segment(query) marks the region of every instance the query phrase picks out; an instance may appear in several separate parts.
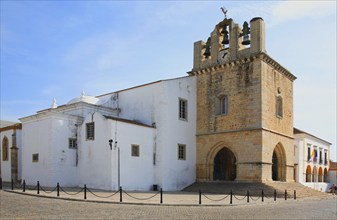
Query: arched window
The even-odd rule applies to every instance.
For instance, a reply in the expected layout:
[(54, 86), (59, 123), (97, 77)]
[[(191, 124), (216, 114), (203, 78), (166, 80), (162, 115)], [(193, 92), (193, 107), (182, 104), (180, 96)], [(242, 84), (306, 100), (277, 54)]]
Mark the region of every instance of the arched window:
[(226, 95), (222, 95), (218, 97), (217, 97), (215, 102), (216, 106), (215, 107), (217, 116), (218, 115), (227, 115), (228, 113), (228, 97)]
[(5, 136), (2, 141), (2, 159), (3, 161), (7, 161), (8, 159), (8, 153), (9, 155), (8, 150), (8, 138)]
[(277, 96), (276, 99), (276, 115), (277, 117), (281, 117), (282, 119), (283, 115), (283, 100), (281, 96)]

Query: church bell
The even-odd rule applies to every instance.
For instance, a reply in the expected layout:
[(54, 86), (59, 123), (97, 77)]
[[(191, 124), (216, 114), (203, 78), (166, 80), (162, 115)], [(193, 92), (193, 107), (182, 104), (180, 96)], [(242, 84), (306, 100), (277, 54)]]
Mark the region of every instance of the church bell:
[(244, 35), (243, 38), (242, 44), (245, 45), (249, 45), (250, 44), (250, 40), (249, 35)]
[(226, 45), (230, 44), (229, 43), (229, 38), (227, 29), (227, 25), (225, 25), (222, 30), (221, 32), (223, 35), (223, 42), (222, 40), (221, 44)]

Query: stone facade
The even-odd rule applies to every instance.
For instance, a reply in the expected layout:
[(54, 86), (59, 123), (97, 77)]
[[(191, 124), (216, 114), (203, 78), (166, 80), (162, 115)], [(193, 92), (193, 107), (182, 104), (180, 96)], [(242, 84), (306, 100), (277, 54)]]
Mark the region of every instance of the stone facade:
[[(255, 18), (250, 21), (250, 32), (246, 33), (246, 37), (244, 31), (230, 19), (225, 19), (216, 26), (207, 43), (200, 41), (194, 44), (194, 67), (188, 74), (197, 76), (197, 180), (201, 181), (224, 180), (249, 181), (268, 181), (272, 180), (289, 181), (294, 181), (293, 156), (294, 143), (293, 134), (293, 81), (297, 78), (266, 54), (265, 48), (264, 21), (260, 18)], [(233, 165), (216, 162), (220, 151), (225, 148), (231, 152)], [(250, 46), (242, 45), (247, 43), (248, 36)], [(225, 34), (228, 27), (228, 36)], [(230, 169), (230, 174), (225, 174)], [(219, 108), (225, 108), (219, 112)], [(228, 39), (227, 44), (224, 39)], [(225, 102), (222, 97), (226, 97)]]

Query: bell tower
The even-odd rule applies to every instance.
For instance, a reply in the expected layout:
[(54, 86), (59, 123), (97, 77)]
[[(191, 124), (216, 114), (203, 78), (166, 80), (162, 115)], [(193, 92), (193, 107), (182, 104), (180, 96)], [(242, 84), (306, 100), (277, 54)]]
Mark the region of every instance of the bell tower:
[(197, 132), (196, 137), (197, 141), (197, 181), (214, 181), (218, 180), (229, 181), (293, 181), (293, 175), (293, 81), (297, 78), (274, 60), (266, 53), (265, 42), (265, 27), (263, 19), (259, 17), (254, 18), (240, 26), (231, 19), (226, 18), (216, 25), (206, 42), (200, 41), (194, 43), (194, 58), (193, 69), (187, 74), (197, 76)]

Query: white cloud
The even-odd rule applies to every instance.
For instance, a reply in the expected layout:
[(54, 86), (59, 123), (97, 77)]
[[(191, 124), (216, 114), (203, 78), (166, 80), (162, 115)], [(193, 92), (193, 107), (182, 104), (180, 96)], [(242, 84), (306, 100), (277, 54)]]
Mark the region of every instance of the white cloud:
[(296, 20), (304, 18), (310, 18), (314, 19), (318, 17), (327, 16), (335, 13), (336, 5), (336, 1), (283, 1), (271, 6), (271, 26), (281, 23), (287, 22), (291, 20)]

